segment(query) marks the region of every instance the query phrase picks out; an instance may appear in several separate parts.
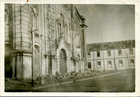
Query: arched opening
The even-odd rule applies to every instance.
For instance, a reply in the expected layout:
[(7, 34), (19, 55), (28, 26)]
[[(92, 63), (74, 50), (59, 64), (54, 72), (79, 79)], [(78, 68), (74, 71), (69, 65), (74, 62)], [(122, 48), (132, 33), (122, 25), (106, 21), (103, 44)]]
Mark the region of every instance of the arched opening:
[(64, 17), (62, 13), (60, 13), (60, 21), (63, 27), (64, 21)]
[(39, 25), (38, 24), (38, 8), (39, 7), (35, 6), (31, 8), (30, 13), (30, 26), (33, 27), (34, 30), (37, 30)]
[(5, 44), (5, 77), (11, 78), (12, 76), (12, 67), (10, 63), (11, 63), (10, 58), (11, 49), (11, 45), (9, 44)]
[(57, 37), (59, 40), (61, 33), (61, 23), (58, 23), (58, 37)]
[(67, 60), (66, 53), (64, 49), (61, 49), (60, 54), (60, 73), (67, 73)]
[(68, 28), (66, 23), (64, 27), (65, 38), (67, 41), (68, 43), (68, 37), (69, 39), (68, 34)]
[(34, 44), (36, 45), (34, 45), (34, 49), (33, 62), (33, 68), (34, 74), (33, 72), (34, 76), (33, 74), (34, 78), (35, 78), (40, 75), (40, 62), (41, 58), (40, 53), (40, 49), (39, 45)]

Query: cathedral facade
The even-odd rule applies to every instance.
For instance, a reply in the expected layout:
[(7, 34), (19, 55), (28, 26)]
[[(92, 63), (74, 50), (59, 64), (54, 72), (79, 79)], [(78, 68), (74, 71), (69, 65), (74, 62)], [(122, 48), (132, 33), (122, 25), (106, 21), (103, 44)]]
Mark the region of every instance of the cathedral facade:
[(29, 79), (33, 77), (34, 79), (38, 77), (38, 76), (55, 75), (56, 72), (61, 73), (69, 73), (73, 71), (77, 72), (82, 71), (85, 69), (86, 61), (86, 42), (85, 31), (87, 26), (85, 24), (85, 18), (81, 15), (79, 13), (75, 5), (69, 4), (22, 4), (5, 4), (5, 77), (24, 79)]

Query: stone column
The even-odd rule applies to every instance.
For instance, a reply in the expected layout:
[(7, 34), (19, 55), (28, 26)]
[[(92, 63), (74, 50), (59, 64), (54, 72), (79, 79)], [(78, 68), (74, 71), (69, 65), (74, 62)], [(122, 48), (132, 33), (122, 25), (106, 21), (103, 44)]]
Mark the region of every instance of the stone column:
[(46, 73), (48, 76), (49, 72), (48, 74), (48, 69), (49, 59), (47, 54), (46, 61)]
[(41, 58), (43, 58), (42, 61), (42, 68), (41, 66), (42, 69), (41, 74), (42, 72), (41, 76), (42, 74), (41, 79), (41, 84), (45, 84), (45, 81), (44, 76), (47, 75), (46, 72), (47, 68), (46, 70), (46, 57), (48, 56), (45, 55)]
[(49, 56), (46, 56), (45, 59), (45, 72), (46, 74), (44, 75), (48, 75), (48, 58), (47, 57)]
[(71, 58), (67, 57), (67, 71), (68, 73), (71, 72), (71, 68), (70, 59)]
[(42, 61), (42, 68), (41, 66), (42, 70), (41, 73), (42, 71), (42, 76), (45, 76), (46, 74), (46, 57), (48, 57), (44, 55)]
[(59, 60), (60, 62), (60, 57), (57, 57), (56, 60), (56, 72), (57, 70), (60, 74), (60, 68), (59, 67), (60, 63)]
[(55, 55), (52, 55), (52, 75), (55, 75), (56, 70), (57, 72), (55, 61)]
[(83, 72), (85, 68), (85, 64), (83, 59), (82, 61), (82, 70)]
[(79, 58), (78, 63), (79, 70), (81, 70), (81, 58), (80, 60)]
[(71, 64), (71, 71), (73, 71), (73, 64), (74, 66), (73, 61), (74, 60), (70, 59), (71, 63), (70, 66)]
[(15, 54), (12, 54), (11, 60), (12, 72), (12, 78), (13, 78), (17, 77), (15, 76), (16, 74), (15, 75), (16, 71), (15, 73), (16, 69), (15, 71), (16, 63), (16, 58)]
[(78, 63), (78, 59), (76, 62), (76, 72), (80, 71), (79, 70)]

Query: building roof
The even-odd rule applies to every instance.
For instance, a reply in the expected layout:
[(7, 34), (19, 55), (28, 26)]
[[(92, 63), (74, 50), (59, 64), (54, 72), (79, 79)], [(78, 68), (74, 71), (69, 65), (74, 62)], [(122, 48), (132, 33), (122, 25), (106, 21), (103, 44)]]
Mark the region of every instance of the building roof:
[(99, 43), (87, 44), (87, 52), (97, 51), (106, 50), (119, 49), (131, 48), (135, 48), (135, 40), (124, 40), (126, 41), (121, 41), (109, 42)]

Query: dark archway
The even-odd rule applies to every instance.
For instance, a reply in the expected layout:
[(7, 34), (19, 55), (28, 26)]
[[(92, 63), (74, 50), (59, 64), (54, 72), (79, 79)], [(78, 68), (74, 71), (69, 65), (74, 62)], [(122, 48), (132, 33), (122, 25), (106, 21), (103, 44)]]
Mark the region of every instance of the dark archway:
[(11, 63), (10, 58), (11, 54), (10, 56), (11, 50), (11, 45), (9, 44), (5, 44), (5, 77), (12, 78), (12, 67), (10, 63)]
[(66, 53), (64, 49), (61, 49), (60, 54), (60, 73), (67, 73), (67, 60)]

